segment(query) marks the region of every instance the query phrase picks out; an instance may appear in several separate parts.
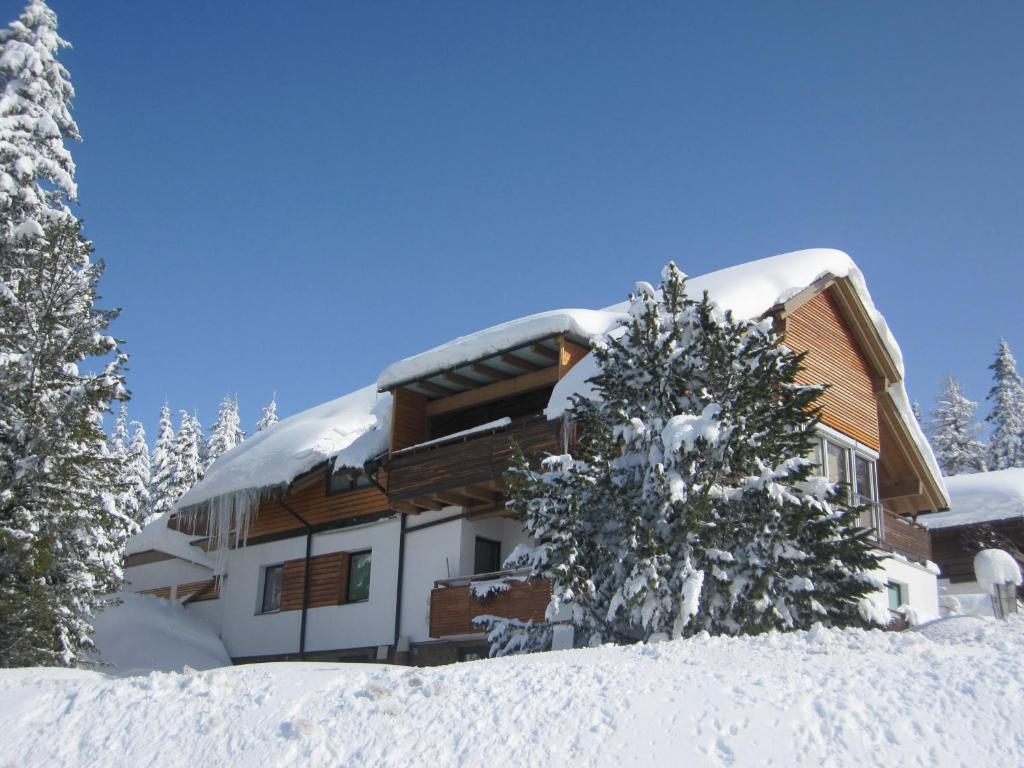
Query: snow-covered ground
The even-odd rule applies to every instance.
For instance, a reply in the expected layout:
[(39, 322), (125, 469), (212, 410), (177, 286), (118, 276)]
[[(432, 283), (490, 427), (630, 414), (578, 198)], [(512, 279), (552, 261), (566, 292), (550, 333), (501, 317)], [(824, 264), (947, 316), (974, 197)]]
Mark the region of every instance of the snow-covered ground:
[(423, 669), (371, 665), (273, 664), (117, 679), (86, 670), (0, 670), (0, 722), (5, 734), (0, 761), (5, 766), (349, 766), (676, 765), (699, 766), (1005, 766), (1024, 765), (1024, 619), (997, 620), (958, 616), (903, 633), (824, 630), (738, 639), (697, 639), (645, 646), (568, 651)]

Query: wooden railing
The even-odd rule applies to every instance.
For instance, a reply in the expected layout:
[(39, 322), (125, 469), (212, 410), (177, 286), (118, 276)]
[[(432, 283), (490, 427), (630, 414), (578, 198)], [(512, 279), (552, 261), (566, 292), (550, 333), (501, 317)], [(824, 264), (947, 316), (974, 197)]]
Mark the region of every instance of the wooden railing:
[(513, 462), (513, 441), (529, 456), (557, 451), (557, 422), (550, 422), (542, 415), (515, 421), (508, 425), (483, 432), (472, 433), (451, 441), (444, 441), (402, 450), (392, 455), (387, 465), (388, 495), (393, 500), (410, 499), (421, 495), (500, 480)]
[(450, 579), (437, 580), (431, 593), (430, 610), (430, 636), (437, 638), (475, 634), (483, 631), (471, 622), (475, 616), (492, 615), (523, 620), (542, 620), (551, 596), (551, 583), (545, 580), (531, 579), (524, 572), (503, 571)]
[(879, 540), (883, 548), (922, 561), (931, 559), (931, 540), (927, 529), (914, 521), (891, 512), (883, 507), (879, 507), (881, 512), (879, 518), (880, 525)]

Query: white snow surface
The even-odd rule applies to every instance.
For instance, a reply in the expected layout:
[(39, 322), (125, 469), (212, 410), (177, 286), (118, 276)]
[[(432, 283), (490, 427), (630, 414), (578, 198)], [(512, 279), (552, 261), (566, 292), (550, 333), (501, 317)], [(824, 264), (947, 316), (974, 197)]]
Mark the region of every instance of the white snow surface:
[(436, 438), (411, 446), (395, 451), (394, 455), (410, 452), (415, 450), (421, 448), (457, 440), (464, 437), (494, 429), (499, 429), (510, 425), (512, 421), (510, 417), (504, 417), (444, 436)]
[(655, 644), (564, 651), (420, 669), (380, 665), (317, 663), (277, 663), (120, 679), (89, 671), (33, 668), (0, 670), (0, 722), (5, 734), (2, 763), (13, 765), (206, 767), (244, 766), (516, 766), (527, 765), (645, 766), (656, 765), (715, 766), (1008, 766), (1024, 764), (1024, 720), (1017, 715), (1024, 698), (1024, 619), (1015, 616), (1005, 621), (958, 618), (936, 621), (906, 633), (824, 630), (731, 639), (701, 637)]
[[(757, 319), (774, 307), (788, 300), (824, 277), (847, 278), (872, 320), (886, 350), (899, 372), (901, 379), (905, 376), (902, 352), (884, 318), (874, 305), (862, 273), (846, 253), (834, 249), (807, 249), (750, 262), (688, 279), (688, 292), (698, 299), (706, 289), (710, 297), (723, 311), (729, 310), (738, 318)], [(545, 412), (549, 419), (559, 418), (570, 405), (573, 394), (590, 397), (594, 391), (586, 381), (598, 373), (595, 357), (590, 354), (578, 363), (556, 384)], [(938, 486), (942, 488), (942, 476), (927, 439), (913, 414), (903, 380), (890, 385), (887, 391)], [(605, 310), (620, 318), (625, 311), (629, 303), (620, 303)]]
[(1007, 551), (1000, 549), (985, 549), (976, 554), (973, 565), (976, 581), (987, 592), (991, 593), (993, 586), (1010, 583), (1019, 586), (1022, 582), (1021, 570), (1015, 559)]
[(105, 608), (95, 616), (93, 640), (99, 653), (89, 655), (108, 674), (123, 676), (147, 674), (154, 671), (181, 672), (186, 666), (199, 670), (230, 666), (231, 660), (214, 627), (199, 617), (165, 599), (123, 591), (117, 595), (121, 602)]
[(167, 526), (171, 513), (167, 512), (158, 517), (129, 539), (124, 550), (127, 555), (153, 550), (163, 552), (193, 563), (215, 569), (215, 562), (204, 550), (189, 544), (195, 537), (182, 533)]
[(938, 529), (1024, 517), (1024, 468), (1012, 468), (972, 474), (963, 474), (944, 478), (950, 498), (950, 507), (949, 511), (919, 516), (918, 522), (931, 529)]
[(197, 505), (215, 498), (243, 491), (285, 486), (298, 476), (331, 457), (342, 463), (338, 466), (361, 466), (368, 459), (386, 449), (390, 427), (391, 395), (378, 394), (373, 384), (354, 392), (289, 417), (254, 435), (221, 456), (210, 467), (203, 478), (177, 501), (174, 508), (178, 510)]
[(507, 322), (458, 338), (427, 351), (392, 364), (379, 375), (377, 383), (378, 389), (385, 390), (398, 384), (459, 366), (540, 339), (563, 333), (570, 333), (588, 339), (592, 336), (608, 332), (616, 323), (621, 314), (607, 311), (582, 309), (561, 309), (539, 313)]

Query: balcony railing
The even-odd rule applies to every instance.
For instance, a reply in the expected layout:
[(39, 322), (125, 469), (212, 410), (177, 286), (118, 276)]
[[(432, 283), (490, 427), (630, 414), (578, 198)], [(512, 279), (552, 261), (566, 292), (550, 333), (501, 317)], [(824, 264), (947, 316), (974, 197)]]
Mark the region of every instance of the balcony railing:
[(913, 559), (922, 561), (931, 559), (931, 543), (928, 530), (919, 524), (886, 509), (881, 504), (872, 504), (861, 514), (860, 525), (873, 531), (875, 540), (884, 549), (902, 554)]
[(482, 630), (471, 622), (475, 616), (492, 615), (523, 620), (542, 620), (551, 596), (551, 583), (545, 580), (530, 579), (525, 571), (501, 571), (434, 581), (430, 604), (430, 636), (437, 638), (477, 634)]

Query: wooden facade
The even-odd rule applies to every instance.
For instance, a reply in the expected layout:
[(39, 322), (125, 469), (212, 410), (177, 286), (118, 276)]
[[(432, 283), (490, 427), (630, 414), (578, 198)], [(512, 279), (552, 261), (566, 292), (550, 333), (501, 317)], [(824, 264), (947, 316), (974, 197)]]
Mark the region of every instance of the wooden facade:
[[(310, 582), (308, 607), (313, 608), (344, 604), (348, 590), (349, 552), (336, 552), (311, 557), (310, 562)], [(280, 610), (285, 611), (301, 610), (305, 585), (305, 559), (297, 559), (284, 562)]]
[(430, 612), (430, 636), (437, 638), (467, 635), (481, 632), (480, 628), (471, 623), (476, 616), (493, 615), (525, 621), (531, 620), (542, 621), (552, 593), (551, 583), (545, 580), (508, 581), (506, 590), (494, 592), (483, 598), (474, 597), (470, 583), (457, 584), (449, 586), (447, 582), (457, 580), (441, 580), (431, 593)]

